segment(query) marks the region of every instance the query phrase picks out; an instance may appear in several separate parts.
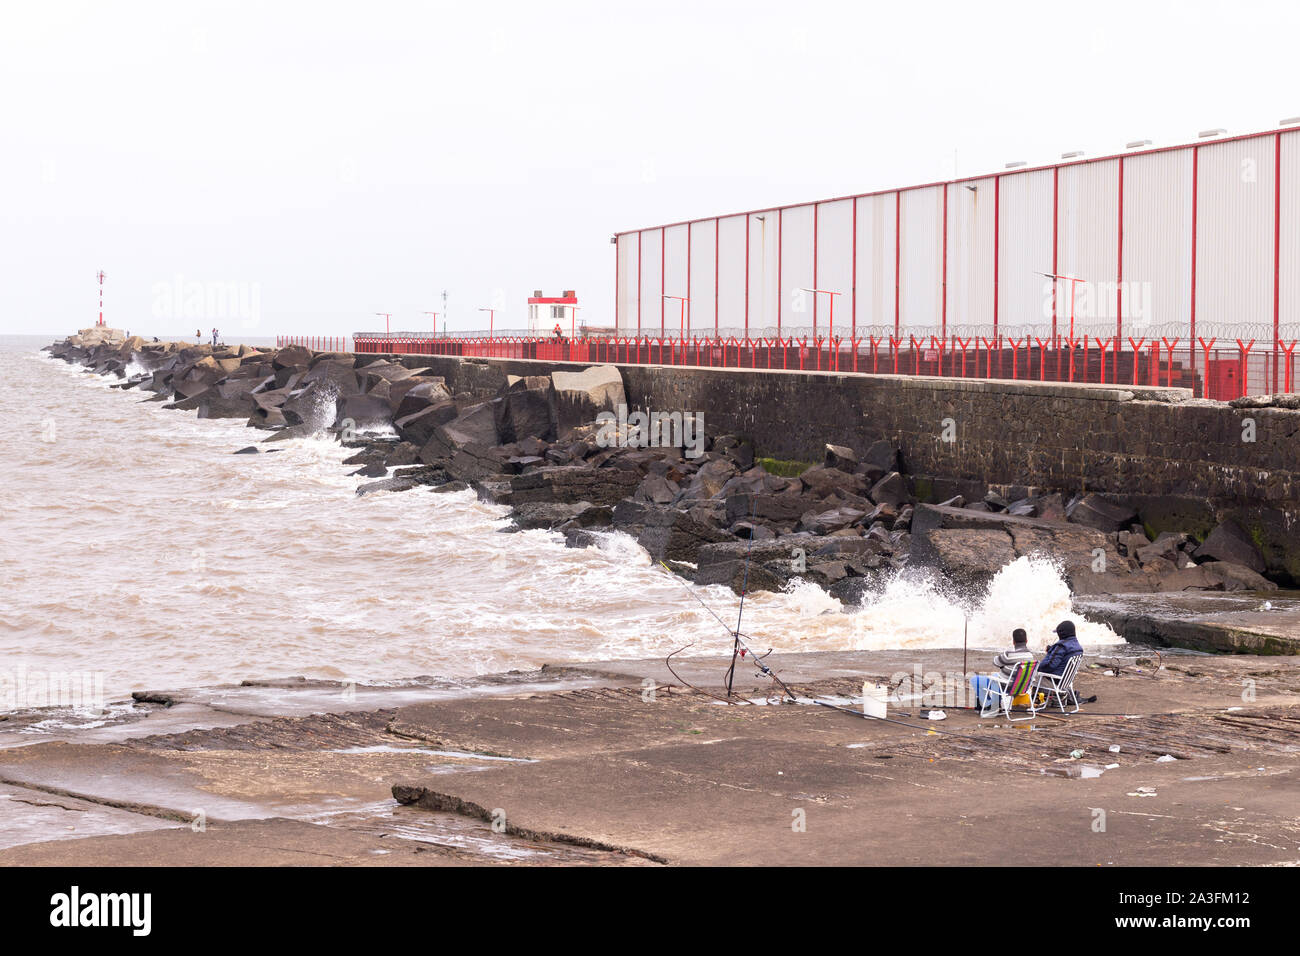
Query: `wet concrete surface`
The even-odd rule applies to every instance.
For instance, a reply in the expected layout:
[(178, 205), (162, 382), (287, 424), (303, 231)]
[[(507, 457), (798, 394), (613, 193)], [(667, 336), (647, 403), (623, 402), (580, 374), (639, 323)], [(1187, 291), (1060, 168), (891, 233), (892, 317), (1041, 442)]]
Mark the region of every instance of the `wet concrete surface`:
[[(774, 655), (766, 660), (804, 702), (779, 704), (776, 685), (742, 664), (736, 689), (753, 703), (731, 706), (718, 701), (726, 658), (673, 659), (676, 678), (659, 659), (514, 674), (455, 689), (433, 683), (340, 695), (339, 687), (279, 685), (182, 693), (83, 735), (0, 729), (0, 864), (60, 863), (420, 865), (475, 864), (1055, 864), (1092, 865), (1275, 864), (1300, 862), (1300, 662), (1296, 658), (1167, 654), (1127, 647), (1088, 657), (1077, 683), (1081, 694), (1099, 698), (1081, 713), (1014, 724), (961, 709), (961, 650)], [(914, 674), (922, 697), (905, 695), (890, 708), (895, 722), (873, 721), (811, 703), (814, 697), (857, 708), (863, 681), (893, 685)], [(986, 670), (988, 651), (969, 651), (969, 669)], [(943, 706), (946, 720), (921, 717)]]

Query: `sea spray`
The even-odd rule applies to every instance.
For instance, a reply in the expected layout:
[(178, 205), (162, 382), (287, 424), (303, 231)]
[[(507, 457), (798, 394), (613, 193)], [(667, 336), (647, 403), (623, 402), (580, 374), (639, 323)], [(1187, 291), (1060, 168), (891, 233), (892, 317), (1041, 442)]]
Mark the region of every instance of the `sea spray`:
[(1067, 617), (1075, 620), (1081, 642), (1086, 646), (1124, 643), (1108, 626), (1089, 622), (1073, 613), (1071, 593), (1058, 564), (1045, 557), (1020, 557), (997, 571), (984, 593), (975, 596), (973, 602), (923, 569), (904, 569), (890, 576), (882, 586), (865, 594), (861, 608), (851, 611), (855, 626), (855, 648), (864, 649), (911, 647), (959, 647), (969, 617), (969, 646), (990, 648), (1010, 645), (1012, 631), (1021, 626), (1028, 632), (1031, 649), (1041, 650), (1054, 641), (1053, 628)]

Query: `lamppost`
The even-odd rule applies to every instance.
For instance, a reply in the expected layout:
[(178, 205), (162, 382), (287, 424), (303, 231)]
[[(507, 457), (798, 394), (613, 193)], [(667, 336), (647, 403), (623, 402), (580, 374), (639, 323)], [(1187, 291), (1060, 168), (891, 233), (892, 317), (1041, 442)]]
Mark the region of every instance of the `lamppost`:
[(485, 308), (481, 307), (478, 311), (488, 311), (490, 316), (489, 340), (493, 339), (494, 335), (494, 318), (495, 308)]
[(436, 323), (439, 312), (424, 311), (423, 314), (433, 316), (433, 337), (437, 339), (437, 327)]
[(678, 300), (680, 303), (680, 338), (684, 341), (686, 337), (687, 331), (685, 324), (685, 306), (690, 301), (689, 297), (670, 295), (665, 294), (662, 298)]
[[(809, 288), (800, 288), (799, 291), (803, 291), (814, 295), (821, 294), (827, 294), (830, 298), (830, 305), (829, 328), (828, 338), (833, 338), (834, 298), (843, 294), (835, 291)], [(814, 316), (813, 333), (815, 339), (817, 330), (816, 321), (816, 312), (814, 309)]]
[(391, 338), (390, 325), (390, 321), (391, 313), (373, 313), (377, 316), (381, 316), (385, 317), (386, 323), (386, 329), (385, 338)]

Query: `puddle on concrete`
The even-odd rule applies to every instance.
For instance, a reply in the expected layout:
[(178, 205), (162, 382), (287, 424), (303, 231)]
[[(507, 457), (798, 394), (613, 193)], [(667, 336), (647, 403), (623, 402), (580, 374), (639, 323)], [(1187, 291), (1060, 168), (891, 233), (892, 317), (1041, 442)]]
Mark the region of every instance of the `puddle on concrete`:
[(1090, 779), (1100, 777), (1105, 772), (1105, 768), (1087, 764), (1073, 763), (1053, 766), (1041, 769), (1042, 774), (1077, 779)]

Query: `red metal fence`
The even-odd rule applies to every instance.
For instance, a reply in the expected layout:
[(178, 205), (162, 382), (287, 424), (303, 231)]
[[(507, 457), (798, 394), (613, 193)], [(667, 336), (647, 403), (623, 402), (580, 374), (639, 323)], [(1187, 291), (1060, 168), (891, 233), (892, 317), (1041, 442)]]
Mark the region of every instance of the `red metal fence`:
[(416, 354), (597, 363), (666, 365), (880, 374), (1177, 387), (1191, 388), (1196, 396), (1221, 400), (1295, 389), (1294, 340), (1280, 343), (1275, 354), (1271, 340), (1261, 349), (1255, 340), (1201, 338), (1193, 344), (1181, 339), (1136, 337), (1117, 343), (1115, 336), (1046, 337), (964, 336), (871, 335), (855, 339), (807, 334), (782, 337), (695, 337), (610, 335), (575, 339), (519, 333), (469, 334), (435, 338), (417, 333), (358, 333), (352, 336), (358, 353)]
[(317, 351), (330, 352), (345, 352), (350, 351), (349, 340), (346, 336), (277, 336), (276, 343), (276, 348), (282, 348), (292, 345), (300, 345)]

